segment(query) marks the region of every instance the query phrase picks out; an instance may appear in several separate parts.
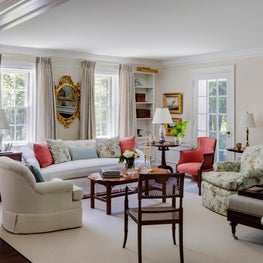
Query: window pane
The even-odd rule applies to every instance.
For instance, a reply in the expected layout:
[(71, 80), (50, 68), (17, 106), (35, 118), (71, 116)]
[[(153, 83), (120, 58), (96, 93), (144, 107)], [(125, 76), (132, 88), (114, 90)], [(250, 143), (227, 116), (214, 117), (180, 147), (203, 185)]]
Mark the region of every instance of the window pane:
[(217, 84), (216, 80), (209, 80), (208, 83), (208, 88), (209, 96), (215, 96), (217, 92), (216, 90), (217, 88)]
[(219, 113), (226, 113), (227, 107), (227, 101), (226, 97), (219, 97)]
[(214, 97), (210, 97), (209, 100), (209, 113), (216, 113), (217, 111), (217, 105), (216, 98)]
[(227, 84), (226, 80), (219, 80), (218, 83), (219, 95), (227, 95)]
[(25, 95), (23, 91), (18, 91), (20, 92), (16, 92), (16, 96), (14, 97), (16, 97), (15, 106), (24, 106), (25, 102)]
[(26, 113), (25, 109), (18, 109), (16, 112), (16, 124), (25, 124), (26, 117)]
[(209, 130), (212, 131), (216, 131), (217, 127), (217, 124), (216, 115), (209, 115)]
[(226, 115), (219, 115), (218, 123), (219, 131), (222, 132), (226, 132), (227, 130), (227, 124), (226, 117), (227, 119)]

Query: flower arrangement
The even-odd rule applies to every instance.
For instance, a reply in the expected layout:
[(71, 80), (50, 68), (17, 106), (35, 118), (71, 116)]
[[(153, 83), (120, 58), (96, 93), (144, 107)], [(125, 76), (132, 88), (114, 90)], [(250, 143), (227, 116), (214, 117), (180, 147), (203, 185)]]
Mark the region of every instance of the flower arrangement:
[(134, 164), (134, 160), (139, 157), (138, 153), (136, 151), (132, 150), (126, 150), (120, 155), (119, 159), (119, 163), (123, 163), (125, 159), (126, 163), (126, 168), (133, 168)]

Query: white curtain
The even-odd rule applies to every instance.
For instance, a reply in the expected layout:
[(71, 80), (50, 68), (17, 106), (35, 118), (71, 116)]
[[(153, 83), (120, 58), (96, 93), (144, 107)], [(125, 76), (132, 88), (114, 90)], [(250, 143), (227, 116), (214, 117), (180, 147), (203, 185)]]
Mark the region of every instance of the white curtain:
[(2, 70), (1, 72), (2, 58), (2, 54), (0, 54), (0, 108), (2, 108), (2, 91), (1, 82), (1, 78)]
[(36, 97), (37, 105), (36, 110), (37, 108), (36, 121), (36, 141), (44, 141), (47, 139), (56, 139), (56, 102), (54, 86), (52, 72), (52, 66), (50, 58), (43, 57), (39, 58), (39, 56), (36, 60), (36, 71), (37, 89), (37, 93)]
[(80, 139), (95, 139), (96, 137), (96, 133), (95, 110), (95, 97), (94, 78), (94, 73), (96, 62), (84, 61), (81, 64), (82, 70), (82, 74), (80, 92), (81, 93), (80, 100)]
[(134, 81), (132, 69), (132, 66), (126, 65), (120, 65), (119, 79), (120, 97), (120, 104), (119, 113), (120, 111), (119, 119), (119, 135), (122, 137), (131, 136), (135, 135), (136, 123), (135, 124), (136, 119), (134, 91)]

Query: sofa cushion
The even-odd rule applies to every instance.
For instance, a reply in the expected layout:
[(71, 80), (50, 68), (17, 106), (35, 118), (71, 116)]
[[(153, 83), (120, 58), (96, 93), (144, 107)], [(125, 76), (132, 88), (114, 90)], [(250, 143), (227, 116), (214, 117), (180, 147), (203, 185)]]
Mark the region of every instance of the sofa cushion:
[(215, 186), (226, 189), (227, 190), (233, 191), (237, 191), (239, 188), (243, 183), (243, 177), (241, 173), (235, 172), (217, 172), (211, 171), (213, 172), (206, 172), (202, 173), (202, 180), (207, 182)]
[(121, 153), (124, 153), (126, 149), (127, 150), (135, 150), (136, 143), (135, 140), (135, 136), (130, 136), (132, 137), (123, 137), (119, 139), (121, 151)]
[(55, 164), (60, 163), (71, 161), (71, 157), (68, 148), (64, 142), (65, 141), (59, 140), (47, 139), (47, 143), (48, 147), (49, 148), (53, 158)]
[(53, 163), (53, 159), (49, 149), (47, 145), (44, 143), (37, 143), (33, 145), (34, 152), (36, 157), (39, 162), (41, 168), (44, 168), (52, 164)]
[(33, 148), (33, 143), (29, 143), (26, 145), (21, 147), (22, 157), (22, 161), (26, 164), (31, 164), (40, 169), (40, 165), (39, 162), (36, 157)]
[(96, 148), (97, 147), (71, 147), (69, 148), (69, 152), (71, 156), (71, 160), (78, 160), (85, 159), (98, 158)]
[(31, 171), (34, 176), (37, 183), (42, 182), (44, 182), (44, 180), (41, 173), (39, 169), (33, 165), (26, 165), (26, 167), (28, 167), (30, 171)]
[(98, 155), (100, 158), (117, 158), (121, 155), (121, 151), (120, 146), (119, 139), (118, 137), (114, 137), (112, 138), (100, 138), (96, 140), (97, 145), (97, 149)]

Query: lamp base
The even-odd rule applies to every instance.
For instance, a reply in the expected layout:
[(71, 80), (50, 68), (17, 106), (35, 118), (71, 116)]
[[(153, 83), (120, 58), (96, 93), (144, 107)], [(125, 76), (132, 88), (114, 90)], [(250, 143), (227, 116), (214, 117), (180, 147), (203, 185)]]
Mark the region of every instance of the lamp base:
[(164, 134), (165, 130), (164, 128), (164, 124), (161, 124), (159, 130), (159, 139), (160, 137), (159, 143), (162, 144), (165, 142), (165, 138)]

